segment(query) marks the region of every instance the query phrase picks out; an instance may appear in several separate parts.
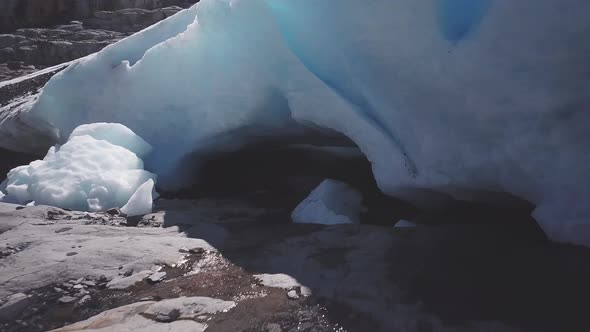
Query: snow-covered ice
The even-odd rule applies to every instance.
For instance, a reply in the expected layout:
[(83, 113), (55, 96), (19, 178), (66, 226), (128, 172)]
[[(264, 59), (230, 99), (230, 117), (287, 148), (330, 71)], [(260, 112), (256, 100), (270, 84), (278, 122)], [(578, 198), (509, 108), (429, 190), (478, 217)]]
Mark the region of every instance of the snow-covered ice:
[(293, 222), (298, 223), (311, 223), (328, 225), (345, 224), (360, 223), (360, 215), (364, 208), (362, 202), (363, 198), (361, 194), (346, 184), (335, 180), (328, 179), (323, 181), (320, 185), (311, 192), (308, 197), (301, 202), (294, 210), (291, 215)]
[(36, 160), (27, 165), (15, 168), (8, 173), (7, 179), (2, 186), (7, 192), (6, 200), (24, 204), (34, 201), (36, 205), (48, 205), (84, 211), (104, 211), (110, 208), (125, 206), (131, 214), (151, 212), (152, 197), (155, 175), (143, 169), (143, 161), (137, 156), (149, 153), (150, 145), (127, 128), (119, 124), (97, 123), (95, 124), (83, 125), (74, 130), (66, 144), (51, 147), (43, 160)]
[(298, 124), (333, 129), (351, 138), (371, 162), (377, 183), (384, 192), (409, 200), (416, 199), (416, 190), (424, 189), (451, 194), (457, 190), (508, 192), (537, 204), (534, 216), (551, 239), (590, 245), (590, 155), (587, 151), (590, 96), (587, 28), (590, 2), (582, 0), (424, 0), (377, 0), (369, 2), (354, 0), (205, 0), (143, 31), (76, 62), (50, 80), (29, 112), (19, 119), (31, 124), (52, 123), (65, 139), (79, 124), (105, 121), (123, 123), (150, 142), (156, 152), (145, 158), (147, 168), (159, 174), (159, 185), (170, 188), (186, 183), (187, 170), (195, 171), (187, 160), (201, 152), (237, 147), (261, 136), (285, 135)]
[(97, 140), (103, 140), (115, 145), (122, 147), (134, 153), (140, 158), (144, 157), (151, 151), (151, 147), (147, 142), (137, 135), (131, 130), (123, 125), (116, 123), (94, 123), (78, 126), (70, 135), (70, 139), (77, 136), (83, 136), (87, 135)]

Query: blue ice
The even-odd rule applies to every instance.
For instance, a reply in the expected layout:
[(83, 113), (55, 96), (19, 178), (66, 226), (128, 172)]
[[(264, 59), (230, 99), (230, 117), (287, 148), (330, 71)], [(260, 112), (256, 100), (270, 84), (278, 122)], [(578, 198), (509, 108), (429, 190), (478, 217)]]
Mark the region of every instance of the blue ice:
[(476, 29), (486, 14), (491, 0), (439, 0), (438, 16), (440, 28), (443, 35), (446, 39), (452, 42), (460, 42)]

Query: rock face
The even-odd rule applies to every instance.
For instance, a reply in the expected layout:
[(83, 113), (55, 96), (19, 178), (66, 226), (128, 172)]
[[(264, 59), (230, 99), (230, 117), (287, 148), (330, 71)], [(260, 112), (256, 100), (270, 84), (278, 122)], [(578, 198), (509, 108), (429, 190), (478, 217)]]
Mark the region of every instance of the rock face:
[(112, 11), (129, 8), (153, 9), (171, 6), (177, 6), (186, 7), (198, 1), (192, 0), (5, 0), (0, 3), (0, 32), (9, 32), (21, 27), (41, 27), (73, 19), (80, 19), (92, 17), (96, 11)]
[(136, 32), (161, 20), (173, 15), (183, 9), (178, 6), (169, 6), (171, 7), (158, 8), (151, 10), (139, 8), (131, 8), (114, 11), (101, 11), (94, 13), (92, 17), (84, 20), (84, 26), (94, 29), (100, 29), (128, 33)]
[(112, 31), (92, 29), (84, 29), (82, 22), (75, 21), (69, 24), (57, 26), (49, 29), (34, 28), (20, 29), (11, 34), (0, 35), (0, 62), (5, 64), (6, 69), (13, 71), (13, 73), (6, 73), (0, 79), (6, 79), (18, 76), (19, 71), (27, 70), (31, 71), (53, 65), (73, 60), (98, 51), (110, 44), (127, 36), (123, 33)]

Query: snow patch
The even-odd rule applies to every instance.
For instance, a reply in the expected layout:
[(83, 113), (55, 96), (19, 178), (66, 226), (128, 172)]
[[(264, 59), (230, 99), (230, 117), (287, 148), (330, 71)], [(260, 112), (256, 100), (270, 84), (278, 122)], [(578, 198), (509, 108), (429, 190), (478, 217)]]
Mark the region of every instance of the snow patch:
[(253, 276), (259, 280), (261, 284), (267, 287), (281, 288), (283, 289), (290, 290), (299, 286), (302, 296), (308, 296), (312, 294), (311, 290), (307, 287), (301, 284), (294, 278), (286, 274), (258, 274)]

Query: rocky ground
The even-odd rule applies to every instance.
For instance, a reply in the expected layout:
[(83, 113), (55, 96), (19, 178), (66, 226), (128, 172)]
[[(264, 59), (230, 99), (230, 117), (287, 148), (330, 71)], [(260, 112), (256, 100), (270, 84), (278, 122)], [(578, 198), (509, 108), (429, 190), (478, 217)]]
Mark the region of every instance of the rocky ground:
[(586, 331), (590, 323), (583, 304), (590, 294), (588, 283), (590, 252), (585, 249), (548, 243), (525, 226), (482, 224), (478, 225), (454, 224), (399, 229), (388, 226), (360, 225), (323, 226), (291, 224), (288, 213), (243, 196), (176, 200), (158, 199), (155, 213), (129, 219), (115, 210), (104, 213), (86, 213), (41, 206), (31, 207), (0, 204), (0, 315), (2, 331), (42, 331), (46, 330), (73, 331), (92, 328), (98, 330), (255, 331)]
[(168, 1), (177, 5), (160, 8), (145, 9), (141, 8), (126, 8), (110, 11), (98, 11), (82, 19), (64, 24), (40, 28), (22, 28), (0, 35), (0, 82), (31, 73), (44, 68), (66, 62), (97, 52), (106, 46), (149, 26), (174, 14), (197, 1)]

